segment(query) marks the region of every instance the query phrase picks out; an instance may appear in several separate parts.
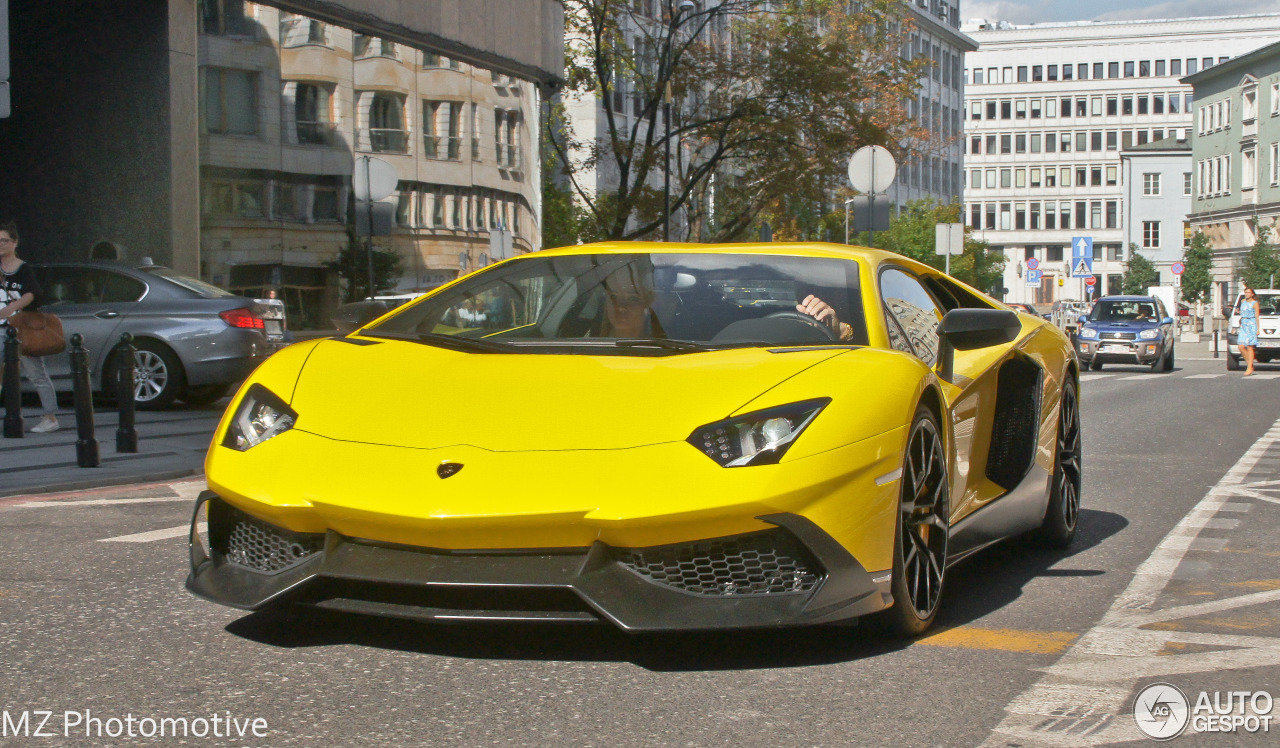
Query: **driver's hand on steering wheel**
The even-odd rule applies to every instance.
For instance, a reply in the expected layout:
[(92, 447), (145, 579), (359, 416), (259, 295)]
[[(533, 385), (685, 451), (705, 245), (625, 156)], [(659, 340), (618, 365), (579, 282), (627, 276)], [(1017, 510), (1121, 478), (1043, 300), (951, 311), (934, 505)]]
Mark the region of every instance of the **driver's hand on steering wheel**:
[(840, 340), (845, 341), (853, 338), (853, 331), (852, 326), (839, 320), (834, 308), (819, 298), (811, 294), (806, 296), (796, 308), (798, 312), (808, 315), (821, 322), (837, 333)]

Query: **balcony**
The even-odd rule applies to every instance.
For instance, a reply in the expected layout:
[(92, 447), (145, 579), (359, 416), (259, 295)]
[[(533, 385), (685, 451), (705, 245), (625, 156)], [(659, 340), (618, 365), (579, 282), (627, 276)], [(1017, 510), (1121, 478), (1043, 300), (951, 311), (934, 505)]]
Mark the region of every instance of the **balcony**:
[(333, 146), (337, 141), (336, 124), (327, 122), (296, 122), (296, 129), (297, 142), (302, 145), (312, 145)]
[(367, 130), (371, 151), (377, 153), (398, 153), (403, 154), (408, 152), (407, 144), (408, 140), (407, 132), (399, 129), (371, 128)]
[(443, 136), (425, 135), (423, 154), (425, 158), (437, 160), (461, 161), (461, 138), (454, 136)]

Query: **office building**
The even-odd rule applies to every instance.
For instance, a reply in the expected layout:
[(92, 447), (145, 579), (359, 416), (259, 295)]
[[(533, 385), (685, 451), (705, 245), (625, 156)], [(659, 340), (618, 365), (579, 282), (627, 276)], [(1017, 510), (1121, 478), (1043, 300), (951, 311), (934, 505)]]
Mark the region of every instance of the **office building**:
[[(1167, 138), (1186, 139), (1192, 125), (1193, 91), (1183, 77), (1226, 62), (1241, 52), (1280, 39), (1280, 14), (1148, 21), (1055, 23), (1015, 26), (1003, 23), (972, 22), (965, 28), (981, 47), (966, 59), (965, 220), (979, 236), (1008, 257), (1004, 283), (1009, 301), (1044, 303), (1060, 299), (1084, 299), (1087, 287), (1082, 279), (1070, 277), (1073, 238), (1091, 238), (1096, 295), (1112, 292), (1128, 258), (1128, 240), (1144, 245), (1125, 205), (1121, 152)], [(1026, 260), (1036, 258), (1044, 275), (1039, 287), (1028, 286)], [(1182, 238), (1162, 225), (1161, 237), (1149, 249), (1166, 252), (1169, 237)], [(1169, 273), (1162, 273), (1161, 283), (1171, 283)]]

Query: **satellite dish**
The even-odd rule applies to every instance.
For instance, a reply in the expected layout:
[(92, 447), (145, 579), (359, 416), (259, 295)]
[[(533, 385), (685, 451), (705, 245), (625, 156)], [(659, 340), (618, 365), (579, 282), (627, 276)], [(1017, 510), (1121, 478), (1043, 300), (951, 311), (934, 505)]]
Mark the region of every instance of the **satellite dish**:
[(360, 201), (379, 201), (394, 193), (398, 184), (398, 174), (392, 164), (380, 158), (369, 156), (356, 157), (353, 168), (352, 184), (356, 199)]

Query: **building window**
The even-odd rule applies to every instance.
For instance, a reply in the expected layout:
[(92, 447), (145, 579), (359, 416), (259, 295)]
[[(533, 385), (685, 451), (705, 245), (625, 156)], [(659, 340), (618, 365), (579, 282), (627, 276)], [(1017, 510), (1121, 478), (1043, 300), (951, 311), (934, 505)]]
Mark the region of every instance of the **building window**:
[(328, 25), (324, 22), (293, 13), (282, 12), (280, 23), (280, 38), (282, 47), (296, 47), (310, 45), (329, 46), (328, 35)]
[(1270, 144), (1270, 184), (1273, 186), (1280, 186), (1280, 142)]
[(1184, 179), (1183, 184), (1183, 196), (1190, 196), (1192, 193), (1192, 172), (1184, 172), (1183, 175)]
[(256, 135), (258, 131), (258, 72), (211, 67), (204, 69), (204, 119), (206, 133), (218, 134)]
[(1271, 84), (1271, 93), (1270, 114), (1273, 116), (1280, 115), (1280, 82)]
[(1257, 179), (1256, 174), (1256, 150), (1252, 147), (1242, 151), (1241, 156), (1242, 169), (1241, 182), (1242, 190), (1247, 190), (1255, 188)]
[(1148, 249), (1158, 249), (1160, 246), (1160, 221), (1143, 221), (1143, 248)]
[(324, 84), (305, 83), (296, 83), (294, 95), (294, 111), (296, 139), (299, 144), (312, 145), (330, 145), (334, 144), (335, 130), (331, 107), (331, 91)]
[(258, 181), (240, 181), (238, 182), (214, 182), (207, 185), (207, 189), (203, 191), (205, 214), (212, 216), (248, 218), (264, 217), (264, 201), (265, 183)]
[(1157, 173), (1144, 173), (1142, 177), (1143, 183), (1143, 196), (1157, 196), (1161, 195), (1161, 174)]
[(398, 49), (395, 42), (377, 37), (356, 33), (353, 40), (353, 53), (356, 58), (382, 57), (398, 59)]
[(403, 103), (400, 97), (394, 94), (385, 92), (376, 92), (371, 95), (368, 117), (368, 131), (370, 150), (374, 152), (407, 153), (408, 142), (403, 109)]
[(461, 159), (461, 139), (460, 132), (461, 106), (460, 102), (435, 101), (424, 100), (422, 120), (424, 157), (429, 159), (457, 161)]
[(255, 35), (256, 24), (254, 20), (252, 5), (244, 0), (201, 0), (200, 5), (200, 33), (217, 35), (251, 37)]

